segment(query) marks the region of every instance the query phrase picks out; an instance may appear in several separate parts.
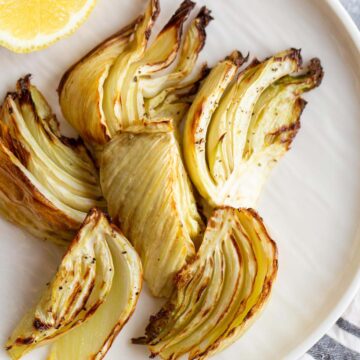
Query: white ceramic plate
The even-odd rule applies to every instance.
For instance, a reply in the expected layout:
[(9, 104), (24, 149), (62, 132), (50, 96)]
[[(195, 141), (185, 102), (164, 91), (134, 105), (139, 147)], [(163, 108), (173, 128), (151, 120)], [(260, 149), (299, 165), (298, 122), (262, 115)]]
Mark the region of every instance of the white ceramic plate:
[[(199, 0), (199, 5), (205, 3), (212, 9), (215, 19), (208, 28), (208, 40), (202, 56), (213, 64), (234, 49), (262, 58), (288, 47), (302, 47), (305, 61), (314, 56), (321, 57), (325, 70), (325, 78), (320, 88), (305, 97), (309, 102), (302, 118), (302, 128), (294, 143), (293, 148), (278, 165), (266, 187), (262, 197), (259, 210), (279, 246), (280, 261), (279, 276), (270, 302), (260, 319), (238, 342), (217, 356), (218, 360), (240, 358), (246, 360), (296, 359), (320, 338), (347, 306), (359, 285), (360, 243), (357, 231), (360, 213), (360, 36), (347, 14), (335, 0)], [(33, 80), (46, 95), (58, 114), (56, 87), (63, 72), (76, 60), (100, 41), (126, 24), (142, 11), (145, 0), (99, 0), (95, 10), (88, 21), (72, 36), (43, 51), (28, 55), (17, 55), (0, 48), (0, 95), (13, 88), (17, 78), (29, 72), (33, 74)], [(61, 251), (54, 245), (37, 240), (13, 226), (0, 219), (1, 244), (0, 259), (0, 344), (4, 341), (27, 308), (36, 301), (39, 291), (52, 276), (61, 256)], [(107, 359), (145, 359), (148, 353), (144, 347), (130, 345), (130, 338), (141, 335), (150, 315), (159, 305), (144, 291), (134, 316), (119, 336), (108, 354)], [(162, 12), (159, 22), (163, 24), (180, 1), (161, 0)], [(46, 349), (38, 349), (25, 359), (45, 359)], [(0, 358), (5, 359), (6, 353), (1, 349)]]

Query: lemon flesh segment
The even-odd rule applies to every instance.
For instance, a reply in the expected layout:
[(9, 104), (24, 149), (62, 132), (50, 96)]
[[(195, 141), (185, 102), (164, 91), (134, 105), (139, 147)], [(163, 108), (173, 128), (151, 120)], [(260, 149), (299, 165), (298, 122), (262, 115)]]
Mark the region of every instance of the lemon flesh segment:
[(63, 0), (59, 1), (55, 0), (0, 0), (0, 44), (16, 52), (23, 53), (38, 50), (47, 47), (64, 36), (74, 32), (86, 19), (94, 7), (96, 0)]

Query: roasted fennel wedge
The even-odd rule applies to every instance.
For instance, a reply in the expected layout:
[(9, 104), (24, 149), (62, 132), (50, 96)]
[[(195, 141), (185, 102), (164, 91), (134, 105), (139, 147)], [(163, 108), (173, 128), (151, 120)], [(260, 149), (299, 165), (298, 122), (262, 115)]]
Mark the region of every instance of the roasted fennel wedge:
[(102, 359), (116, 336), (133, 312), (142, 286), (142, 273), (141, 264), (137, 254), (131, 245), (122, 234), (119, 229), (112, 225), (100, 210), (92, 209), (64, 256), (55, 276), (41, 297), (37, 305), (26, 314), (7, 342), (6, 348), (12, 359), (18, 359), (31, 350), (50, 341), (54, 341), (49, 359), (87, 360), (91, 358)]
[(262, 187), (272, 167), (287, 151), (300, 125), (299, 119), (306, 102), (299, 96), (320, 84), (323, 74), (319, 60), (313, 58), (306, 72), (299, 75), (292, 75), (300, 70), (301, 58), (299, 50), (291, 49), (275, 55), (262, 62), (254, 61), (244, 70), (236, 76), (237, 64), (230, 57), (219, 63), (211, 72), (198, 92), (186, 118), (183, 142), (184, 157), (190, 177), (200, 193), (212, 206), (255, 207)]
[(195, 259), (181, 270), (176, 277), (176, 289), (172, 296), (159, 312), (150, 318), (145, 337), (133, 340), (137, 343), (147, 343), (153, 357), (158, 355), (163, 359), (176, 359), (187, 353), (189, 359), (205, 359), (228, 346), (241, 336), (261, 311), (269, 296), (277, 271), (277, 247), (269, 236), (259, 215), (252, 209), (235, 209), (226, 207), (215, 210), (208, 222), (203, 241)]
[[(111, 105), (111, 112), (104, 110), (108, 115), (108, 119), (112, 118), (114, 109), (120, 109), (117, 117), (113, 119), (114, 131), (134, 125), (140, 125), (145, 122), (158, 121), (166, 118), (171, 119), (175, 122), (179, 122), (189, 107), (189, 96), (196, 92), (198, 83), (206, 73), (202, 70), (193, 80), (187, 80), (187, 76), (191, 73), (196, 61), (197, 57), (205, 42), (205, 27), (211, 18), (206, 8), (201, 9), (198, 15), (193, 21), (185, 35), (183, 46), (181, 44), (184, 23), (195, 4), (189, 0), (185, 0), (169, 21), (157, 36), (152, 44), (148, 47), (140, 60), (131, 64), (123, 76), (124, 69), (121, 69), (122, 85), (117, 98), (117, 103)], [(178, 62), (173, 70), (168, 71), (162, 75), (155, 77), (157, 73), (166, 69), (176, 60), (178, 54)], [(105, 91), (105, 98), (110, 100), (110, 93), (107, 97)], [(119, 73), (113, 76), (119, 77)]]
[(17, 91), (6, 96), (0, 112), (0, 213), (9, 220), (21, 226), (33, 234), (42, 238), (59, 242), (70, 241), (90, 209), (95, 206), (104, 208), (105, 204), (100, 187), (97, 169), (87, 151), (80, 140), (71, 139), (60, 135), (58, 124), (47, 103), (41, 94), (30, 82), (29, 76), (19, 80), (17, 84)]
[(194, 241), (196, 243), (202, 228), (202, 224), (196, 205), (189, 180), (185, 171), (172, 127), (170, 122), (150, 123), (146, 126), (129, 128), (115, 136), (106, 146), (102, 154), (100, 165), (101, 186), (108, 203), (108, 210), (115, 223), (120, 224), (124, 233), (134, 246), (141, 258), (144, 270), (144, 277), (153, 295), (158, 296), (169, 296), (173, 289), (173, 277), (182, 266), (195, 255)]
[(137, 24), (137, 21), (131, 24), (109, 38), (92, 50), (70, 68), (64, 74), (58, 87), (61, 107), (64, 117), (70, 121), (72, 125), (90, 145), (103, 144), (107, 142), (110, 137), (107, 127), (104, 113), (102, 109), (103, 96), (103, 84), (108, 75), (110, 68), (116, 59), (124, 50), (128, 44)]
[(208, 74), (205, 66), (197, 72), (194, 70), (197, 58), (205, 43), (206, 36), (205, 28), (211, 19), (210, 13), (204, 6), (192, 21), (187, 30), (183, 31), (184, 24), (195, 4), (189, 0), (185, 0), (150, 45), (149, 37), (160, 10), (158, 1), (150, 0), (144, 15), (131, 25), (97, 47), (67, 71), (60, 82), (59, 91), (61, 107), (65, 117), (79, 132), (84, 141), (89, 144), (97, 154), (101, 151), (102, 146), (120, 130), (130, 126), (139, 125), (153, 121), (157, 122), (165, 118), (178, 122), (183, 118), (201, 81)]

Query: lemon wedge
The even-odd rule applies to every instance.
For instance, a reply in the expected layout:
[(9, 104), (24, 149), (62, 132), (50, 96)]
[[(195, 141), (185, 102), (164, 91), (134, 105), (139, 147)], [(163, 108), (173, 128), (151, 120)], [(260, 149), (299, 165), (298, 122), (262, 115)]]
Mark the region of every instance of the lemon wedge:
[(86, 19), (94, 7), (96, 0), (0, 0), (0, 45), (19, 53), (26, 53), (45, 48), (65, 36), (75, 31)]

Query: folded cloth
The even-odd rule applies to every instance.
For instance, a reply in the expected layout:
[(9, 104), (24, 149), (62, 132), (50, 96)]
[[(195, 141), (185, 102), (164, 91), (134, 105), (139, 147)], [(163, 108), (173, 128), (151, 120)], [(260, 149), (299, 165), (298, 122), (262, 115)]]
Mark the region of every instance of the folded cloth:
[(360, 360), (360, 291), (347, 310), (331, 329), (321, 339), (318, 343), (317, 343), (303, 356), (298, 360)]

